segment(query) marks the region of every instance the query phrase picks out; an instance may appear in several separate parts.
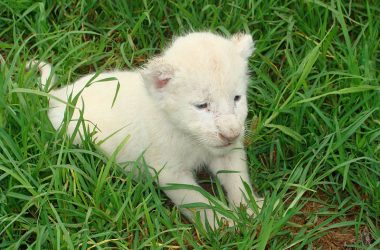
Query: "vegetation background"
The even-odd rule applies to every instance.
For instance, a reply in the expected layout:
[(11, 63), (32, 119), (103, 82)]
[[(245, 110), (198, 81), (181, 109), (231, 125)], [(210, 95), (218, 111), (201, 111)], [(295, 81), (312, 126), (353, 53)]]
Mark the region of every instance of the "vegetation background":
[[(64, 1), (0, 0), (0, 249), (177, 249), (181, 248), (230, 249), (380, 249), (380, 81), (379, 55), (380, 1), (307, 0), (165, 1), (68, 0)], [(250, 170), (255, 188), (267, 199), (262, 212), (255, 218), (250, 218), (242, 211), (226, 212), (236, 223), (236, 227), (223, 227), (214, 232), (202, 228), (200, 223), (189, 224), (167, 200), (150, 176), (142, 176), (135, 180), (117, 164), (96, 151), (88, 135), (83, 147), (72, 145), (72, 139), (54, 131), (47, 117), (47, 94), (39, 89), (37, 71), (25, 71), (25, 63), (34, 57), (54, 64), (59, 86), (68, 84), (86, 73), (111, 69), (132, 69), (141, 65), (167, 45), (173, 37), (193, 30), (210, 30), (226, 36), (240, 31), (252, 34), (256, 41), (257, 49), (250, 61), (252, 75), (249, 85), (249, 111), (247, 143)], [(216, 209), (224, 210), (222, 206), (216, 204)], [(223, 192), (217, 196), (223, 200)]]

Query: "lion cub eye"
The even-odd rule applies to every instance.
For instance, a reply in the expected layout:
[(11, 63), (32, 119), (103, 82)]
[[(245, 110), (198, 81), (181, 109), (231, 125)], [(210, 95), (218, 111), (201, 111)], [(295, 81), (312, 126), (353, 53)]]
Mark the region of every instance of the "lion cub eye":
[(240, 95), (236, 95), (234, 98), (234, 101), (237, 102), (241, 99), (241, 96)]
[(203, 103), (201, 104), (194, 104), (194, 106), (198, 109), (204, 109), (208, 108), (208, 103)]

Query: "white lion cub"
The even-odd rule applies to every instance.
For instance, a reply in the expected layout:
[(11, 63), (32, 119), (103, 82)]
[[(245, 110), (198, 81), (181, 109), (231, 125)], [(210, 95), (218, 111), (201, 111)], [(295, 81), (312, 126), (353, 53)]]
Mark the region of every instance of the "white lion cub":
[[(72, 135), (82, 111), (86, 126), (97, 131), (96, 141), (106, 140), (99, 146), (110, 156), (128, 135), (129, 139), (116, 158), (117, 162), (135, 161), (143, 154), (145, 161), (158, 173), (158, 185), (165, 186), (174, 183), (198, 186), (193, 171), (204, 165), (218, 178), (225, 188), (231, 208), (246, 203), (247, 191), (242, 182), (251, 186), (246, 163), (246, 155), (243, 146), (244, 125), (247, 114), (247, 105), (246, 94), (248, 78), (248, 59), (254, 50), (254, 44), (250, 35), (237, 34), (228, 39), (208, 32), (200, 32), (185, 35), (174, 40), (170, 47), (159, 56), (151, 60), (140, 70), (134, 72), (124, 71), (114, 71), (84, 76), (69, 86), (50, 91), (51, 95), (57, 97), (50, 99), (50, 108), (48, 115), (54, 127), (58, 130), (64, 121), (66, 104), (55, 99), (67, 101), (72, 97), (80, 95), (67, 130), (68, 135)], [(167, 189), (166, 194), (177, 205), (209, 202), (202, 194), (192, 189)], [(194, 219), (196, 210), (200, 212), (200, 217), (203, 223), (208, 223), (214, 228), (218, 227), (216, 218), (221, 218), (210, 209), (190, 209), (182, 208), (182, 212), (190, 219)], [(39, 63), (42, 85), (46, 84), (51, 72), (51, 65), (44, 63)], [(254, 196), (260, 208), (263, 202)], [(80, 143), (80, 136), (76, 135), (76, 142)], [(84, 133), (80, 128), (79, 133)]]

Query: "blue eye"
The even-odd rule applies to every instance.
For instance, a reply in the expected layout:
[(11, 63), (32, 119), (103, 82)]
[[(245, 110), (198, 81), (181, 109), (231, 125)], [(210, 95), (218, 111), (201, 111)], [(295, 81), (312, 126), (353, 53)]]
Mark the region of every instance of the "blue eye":
[(240, 95), (236, 95), (234, 98), (234, 101), (237, 102), (241, 99), (241, 96)]
[(203, 103), (201, 104), (195, 104), (194, 106), (199, 109), (204, 109), (208, 108), (208, 103)]

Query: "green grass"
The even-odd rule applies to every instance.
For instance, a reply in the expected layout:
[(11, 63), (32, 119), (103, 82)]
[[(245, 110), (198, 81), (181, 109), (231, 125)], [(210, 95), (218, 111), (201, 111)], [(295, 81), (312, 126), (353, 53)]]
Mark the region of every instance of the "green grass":
[[(147, 249), (151, 248), (262, 249), (325, 249), (329, 246), (344, 247), (344, 240), (339, 239), (339, 235), (350, 235), (347, 246), (362, 249), (380, 248), (380, 50), (380, 1), (315, 1), (278, 0), (258, 1), (243, 0), (215, 3), (211, 1), (100, 1), (70, 0), (62, 1), (0, 0), (0, 249)], [(238, 222), (234, 228), (223, 227), (215, 232), (202, 228), (200, 223), (189, 224), (156, 186), (153, 177), (142, 175), (134, 180), (131, 174), (96, 150), (88, 135), (83, 147), (72, 145), (71, 140), (53, 129), (46, 115), (48, 104), (43, 92), (38, 90), (38, 75), (35, 71), (25, 72), (25, 64), (29, 59), (38, 58), (52, 63), (61, 85), (68, 84), (84, 74), (105, 69), (128, 69), (140, 66), (169, 43), (172, 37), (193, 30), (211, 30), (227, 36), (240, 30), (252, 34), (256, 41), (257, 49), (250, 61), (252, 75), (249, 87), (248, 152), (250, 172), (256, 189), (267, 199), (260, 215), (253, 219), (241, 211), (228, 214)], [(330, 242), (326, 240), (326, 234), (330, 234)], [(223, 206), (215, 205), (223, 212)]]

